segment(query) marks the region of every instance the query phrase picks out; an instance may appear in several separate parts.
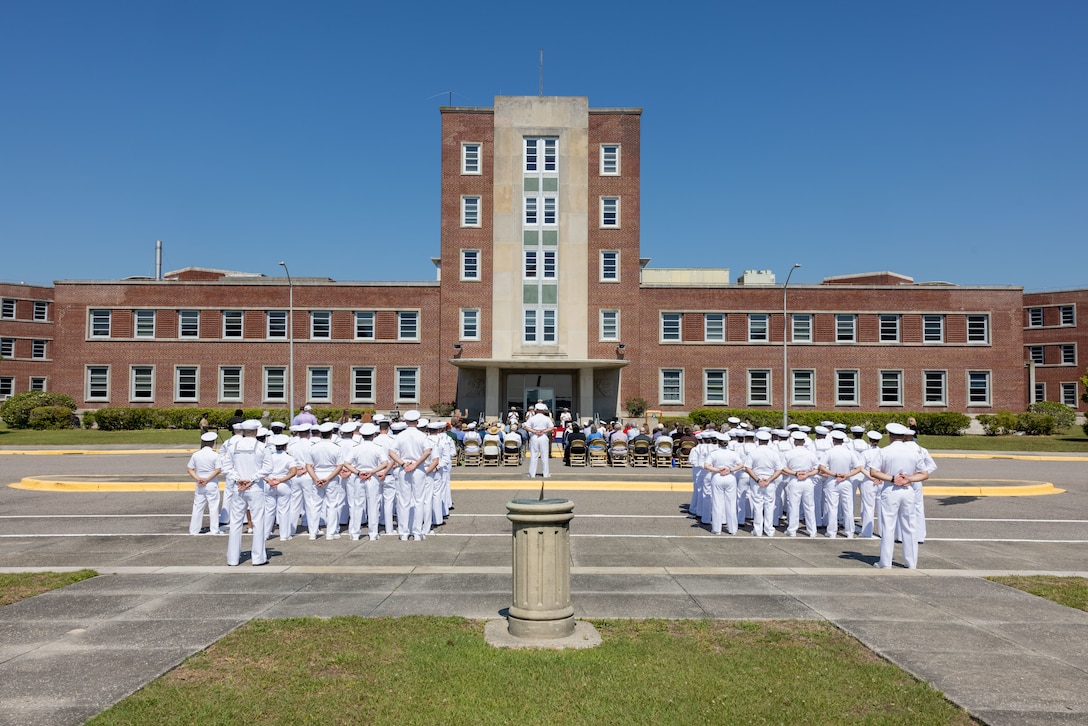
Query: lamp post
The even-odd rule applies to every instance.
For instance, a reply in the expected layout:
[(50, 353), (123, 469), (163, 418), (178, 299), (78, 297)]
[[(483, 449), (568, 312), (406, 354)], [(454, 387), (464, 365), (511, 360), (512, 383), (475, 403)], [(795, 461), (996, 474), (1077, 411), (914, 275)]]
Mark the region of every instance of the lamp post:
[(783, 286), (783, 344), (782, 348), (783, 356), (783, 405), (782, 428), (785, 429), (788, 423), (788, 398), (789, 394), (788, 355), (788, 327), (787, 300), (787, 290), (789, 282), (793, 272), (797, 269), (801, 267), (801, 263), (795, 263), (790, 270)]
[(294, 350), (293, 327), (293, 282), (286, 263), (280, 260), (279, 265), (283, 267), (288, 280), (289, 292), (288, 334), (289, 350), (288, 381), (289, 410), (288, 419), (289, 425), (294, 416)]

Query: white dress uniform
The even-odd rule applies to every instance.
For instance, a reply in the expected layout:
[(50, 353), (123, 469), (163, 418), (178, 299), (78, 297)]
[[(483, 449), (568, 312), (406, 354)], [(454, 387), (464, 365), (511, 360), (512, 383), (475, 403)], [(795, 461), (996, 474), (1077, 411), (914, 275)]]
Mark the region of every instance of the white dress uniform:
[[(911, 486), (915, 494), (915, 535), (917, 544), (921, 544), (926, 540), (927, 531), (924, 508), (923, 483), (914, 481)], [(903, 442), (917, 448), (924, 461), (927, 473), (932, 474), (937, 468), (936, 464), (928, 450), (921, 446), (915, 441)]]
[(224, 467), (226, 459), (234, 445), (243, 438), (239, 429), (239, 433), (234, 434), (224, 442), (219, 451), (220, 456), (219, 463), (219, 467), (224, 473), (224, 486), (220, 517), (220, 529), (229, 524), (230, 520), (231, 504), (235, 492), (235, 488), (231, 486), (231, 480), (225, 473)]
[[(689, 512), (705, 524), (709, 524), (711, 520), (710, 503), (710, 473), (703, 466), (709, 453), (709, 445), (702, 439), (688, 454), (692, 472), (692, 495), (689, 502)], [(717, 448), (716, 440), (713, 448)]]
[[(875, 462), (880, 453), (878, 443), (882, 435), (877, 432), (870, 432), (867, 436), (870, 441), (869, 447), (861, 453), (864, 465), (864, 469), (860, 477), (859, 492), (858, 496), (860, 509), (860, 537), (865, 538), (872, 538), (874, 534), (874, 527), (876, 516), (876, 507), (881, 486), (881, 482), (873, 480), (868, 472), (875, 466)], [(875, 438), (870, 434), (876, 434)]]
[(190, 535), (198, 535), (200, 531), (205, 509), (207, 509), (209, 516), (209, 534), (220, 534), (219, 522), (220, 518), (219, 453), (211, 446), (203, 446), (192, 454), (187, 464), (187, 470), (200, 480), (206, 480), (203, 485), (194, 481), (195, 488), (192, 513), (189, 530)]
[[(245, 436), (232, 446), (229, 454), (224, 461), (223, 469), (230, 486), (234, 488), (231, 504), (230, 528), (227, 555), (227, 566), (237, 566), (240, 561), (242, 535), (245, 524), (245, 514), (248, 508), (252, 515), (254, 530), (251, 548), (251, 560), (254, 567), (267, 563), (264, 532), (265, 493), (266, 489), (265, 480), (271, 470), (271, 460), (266, 446), (254, 437)], [(248, 488), (242, 482), (249, 482)]]
[[(401, 485), (403, 471), (401, 467), (393, 465), (379, 481), (379, 488), (382, 526), (387, 535), (395, 534), (393, 523), (398, 491)], [(389, 460), (388, 452), (395, 441), (395, 437), (388, 433), (381, 433), (373, 440), (382, 450), (383, 458)], [(373, 516), (377, 518), (377, 512)]]
[[(391, 456), (395, 454), (405, 465), (403, 469), (403, 485), (397, 491), (397, 509), (398, 531), (401, 540), (407, 540), (409, 533), (417, 540), (424, 540), (426, 528), (424, 524), (424, 509), (426, 489), (425, 463), (431, 452), (431, 445), (426, 435), (415, 426), (410, 425), (404, 431), (398, 434), (390, 451)], [(410, 411), (405, 414), (405, 421), (418, 421), (418, 411)]]
[[(814, 501), (817, 520), (820, 526), (826, 526), (828, 519), (825, 507), (825, 489), (829, 477), (818, 474), (812, 477), (814, 484)], [(826, 455), (833, 445), (829, 435), (830, 430), (820, 425), (817, 429), (817, 437), (813, 440), (812, 444), (820, 464), (826, 464)]]
[[(314, 443), (310, 452), (312, 459), (312, 475), (319, 502), (315, 516), (326, 519), (326, 539), (339, 539), (339, 517), (343, 492), (338, 476), (331, 476), (343, 462), (343, 449), (330, 439), (321, 438)], [(311, 539), (315, 539), (319, 529), (319, 518), (310, 523), (309, 508), (307, 516)]]
[(551, 418), (543, 410), (538, 410), (526, 420), (525, 427), (529, 436), (530, 460), (528, 478), (534, 478), (538, 468), (538, 464), (542, 464), (542, 473), (545, 479), (550, 477), (550, 454), (551, 432), (554, 428), (554, 424)]
[(760, 481), (774, 476), (783, 466), (783, 459), (775, 447), (768, 443), (759, 445), (747, 455), (744, 464), (750, 471), (750, 496), (753, 513), (753, 536), (774, 536), (774, 527), (777, 522), (775, 512), (777, 499), (778, 479), (776, 478), (765, 485), (761, 486)]
[[(795, 536), (799, 527), (800, 514), (803, 508), (806, 528), (810, 537), (816, 537), (818, 523), (815, 510), (814, 495), (815, 484), (813, 475), (801, 480), (796, 474), (787, 476), (787, 494), (789, 501), (789, 517), (786, 535), (791, 537)], [(813, 472), (818, 468), (817, 455), (802, 443), (785, 454), (784, 459), (785, 467), (794, 473)]]
[(268, 480), (280, 480), (276, 487), (269, 483), (267, 487), (264, 529), (265, 539), (269, 539), (275, 523), (279, 528), (279, 540), (285, 541), (291, 538), (291, 509), (294, 485), (293, 478), (288, 476), (296, 466), (296, 460), (285, 450), (276, 450), (274, 445), (270, 453), (272, 464)]
[[(737, 511), (738, 521), (742, 523), (751, 517), (753, 507), (751, 501), (751, 480), (746, 471), (742, 470), (736, 473), (737, 485)], [(747, 432), (742, 440), (738, 441), (734, 448), (743, 462), (755, 448), (754, 432)]]
[[(743, 466), (743, 461), (737, 452), (720, 445), (719, 448), (708, 455), (703, 466), (711, 475), (711, 533), (721, 534), (724, 520), (725, 529), (731, 535), (736, 534), (738, 528), (737, 511), (737, 481), (734, 473)], [(720, 441), (724, 443), (726, 435), (722, 434)]]
[[(915, 492), (911, 485), (897, 486), (893, 482), (883, 481), (880, 494), (881, 528), (880, 560), (873, 566), (884, 568), (891, 568), (897, 529), (902, 543), (903, 555), (907, 568), (917, 567), (917, 547), (914, 523), (915, 503)], [(919, 451), (901, 441), (893, 441), (875, 457), (873, 469), (890, 476), (901, 474), (909, 476), (926, 471), (926, 465)]]
[[(340, 471), (340, 479), (343, 495), (343, 502), (339, 513), (338, 526), (338, 532), (340, 524), (347, 525), (350, 532), (350, 524), (352, 516), (352, 500), (359, 509), (359, 516), (360, 530), (363, 515), (365, 517), (365, 496), (357, 476), (345, 468)], [(347, 462), (358, 442), (351, 434), (355, 431), (353, 426), (341, 439), (339, 443), (343, 451), (343, 460)]]
[(433, 514), (434, 514), (434, 525), (441, 525), (447, 515), (452, 504), (452, 498), (450, 482), (453, 463), (456, 453), (456, 445), (454, 441), (448, 434), (443, 432), (439, 435), (438, 440), (441, 450), (441, 457), (438, 471), (439, 475), (436, 485)]
[(368, 539), (373, 541), (379, 538), (379, 518), (381, 495), (381, 480), (374, 474), (389, 462), (382, 447), (374, 441), (364, 439), (351, 450), (351, 457), (345, 462), (362, 473), (356, 477), (359, 484), (358, 494), (363, 502), (353, 502), (349, 496), (351, 516), (349, 521), (348, 530), (352, 540), (360, 540), (361, 534), (362, 511), (366, 510), (367, 516)]
[[(288, 446), (288, 452), (294, 460), (298, 471), (292, 482), (292, 496), (290, 505), (289, 528), (287, 534), (289, 538), (296, 534), (299, 518), (305, 508), (308, 531), (316, 536), (320, 517), (319, 511), (320, 499), (306, 466), (314, 464), (310, 453), (314, 441), (308, 436), (292, 438)], [(282, 529), (279, 536), (284, 537)]]
[[(788, 498), (784, 479), (780, 478), (777, 483), (776, 497), (774, 515), (774, 519), (775, 525), (780, 520), (783, 514), (787, 509)], [(785, 454), (793, 448), (787, 432), (784, 438), (772, 443), (776, 450), (784, 461)]]
[[(825, 511), (827, 522), (826, 537), (836, 538), (840, 513), (845, 536), (849, 539), (853, 539), (854, 531), (853, 502), (854, 490), (853, 471), (864, 463), (853, 447), (843, 443), (833, 445), (826, 453), (823, 464), (834, 476), (825, 476)], [(839, 475), (850, 475), (839, 480)]]

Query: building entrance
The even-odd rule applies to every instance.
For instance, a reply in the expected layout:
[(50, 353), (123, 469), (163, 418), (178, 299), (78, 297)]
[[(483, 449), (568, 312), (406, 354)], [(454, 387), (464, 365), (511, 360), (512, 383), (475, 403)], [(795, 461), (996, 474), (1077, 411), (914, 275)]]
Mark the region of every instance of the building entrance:
[(528, 411), (539, 401), (545, 403), (554, 417), (558, 417), (558, 412), (565, 408), (573, 410), (573, 404), (576, 399), (574, 388), (574, 374), (567, 372), (551, 372), (543, 373), (521, 372), (508, 372), (505, 376), (504, 397), (506, 401), (506, 410), (515, 407), (524, 413)]

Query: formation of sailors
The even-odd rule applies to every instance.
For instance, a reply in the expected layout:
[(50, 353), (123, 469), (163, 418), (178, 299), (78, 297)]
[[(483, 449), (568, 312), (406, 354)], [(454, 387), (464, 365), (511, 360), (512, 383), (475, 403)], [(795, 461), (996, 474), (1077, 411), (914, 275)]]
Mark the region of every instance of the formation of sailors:
[[(729, 427), (719, 431), (712, 425), (694, 435), (698, 442), (689, 453), (694, 485), (688, 511), (716, 534), (737, 534), (740, 524), (751, 519), (753, 536), (774, 537), (778, 523), (785, 520), (785, 536), (796, 537), (803, 516), (807, 536), (816, 537), (820, 528), (831, 539), (841, 533), (847, 538), (873, 538), (877, 519), (880, 523), (881, 556), (875, 567), (891, 568), (894, 543), (901, 540), (906, 567), (917, 567), (917, 545), (925, 540), (926, 533), (922, 484), (937, 467), (928, 451), (915, 442), (915, 431), (895, 422), (884, 427), (892, 443), (880, 447), (884, 434), (827, 421), (813, 429), (791, 423), (786, 429), (752, 428), (733, 416)], [(855, 525), (854, 508), (855, 496), (860, 503), (860, 523)]]
[[(294, 539), (302, 522), (310, 539), (340, 539), (342, 524), (353, 541), (362, 540), (364, 523), (369, 541), (380, 538), (379, 526), (402, 541), (423, 539), (444, 522), (453, 506), (449, 478), (457, 447), (444, 422), (430, 422), (411, 409), (397, 423), (377, 414), (372, 422), (316, 425), (305, 421), (291, 425), (287, 436), (285, 423), (273, 422), (267, 430), (255, 419), (235, 423), (233, 435), (216, 451), (217, 434), (208, 431), (201, 436), (202, 447), (191, 456), (186, 468), (196, 484), (189, 534), (200, 534), (205, 513), (209, 513), (209, 534), (222, 534), (225, 525), (229, 531), (227, 561), (232, 567), (240, 562), (242, 534), (249, 516), (253, 566), (267, 564), (266, 542), (277, 528), (280, 542)], [(225, 480), (220, 504), (219, 476)]]

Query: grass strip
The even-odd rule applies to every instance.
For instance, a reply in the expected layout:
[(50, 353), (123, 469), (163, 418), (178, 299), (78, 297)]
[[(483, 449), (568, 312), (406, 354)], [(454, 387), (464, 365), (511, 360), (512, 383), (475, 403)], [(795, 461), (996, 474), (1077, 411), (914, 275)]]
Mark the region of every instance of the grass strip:
[(61, 588), (71, 584), (97, 576), (94, 570), (85, 569), (73, 572), (47, 572), (0, 574), (0, 607), (52, 590)]
[(676, 621), (654, 620), (594, 621), (605, 642), (596, 649), (574, 651), (518, 651), (493, 649), (483, 641), (483, 621), (433, 617), (377, 618), (337, 617), (329, 619), (254, 620), (93, 720), (90, 724), (375, 723), (394, 721), (400, 724), (599, 724), (628, 723), (681, 724), (735, 721), (750, 724), (973, 724), (971, 717), (929, 686), (883, 660), (826, 622), (747, 622), (704, 620)]
[(1088, 578), (1078, 577), (1048, 576), (997, 576), (988, 578), (993, 581), (1046, 599), (1066, 606), (1088, 612)]

